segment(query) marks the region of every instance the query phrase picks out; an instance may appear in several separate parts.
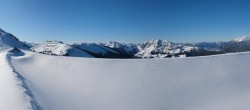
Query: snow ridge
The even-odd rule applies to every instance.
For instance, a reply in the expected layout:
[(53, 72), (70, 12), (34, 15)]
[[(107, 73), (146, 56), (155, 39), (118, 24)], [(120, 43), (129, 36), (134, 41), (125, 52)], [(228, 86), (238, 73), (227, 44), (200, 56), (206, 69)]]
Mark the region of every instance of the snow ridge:
[(36, 51), (34, 52), (42, 53), (50, 55), (69, 56), (80, 57), (90, 57), (92, 58), (93, 56), (84, 51), (78, 49), (68, 44), (64, 43), (60, 41), (47, 41), (41, 44), (31, 48), (31, 50)]
[(16, 70), (12, 64), (11, 62), (11, 58), (12, 56), (16, 56), (16, 55), (18, 56), (23, 55), (25, 54), (21, 52), (15, 53), (17, 52), (13, 49), (14, 50), (10, 50), (9, 53), (6, 54), (6, 60), (9, 65), (11, 68), (13, 72), (14, 74), (15, 72), (16, 77), (19, 82), (19, 84), (18, 85), (22, 87), (24, 89), (24, 93), (25, 97), (29, 99), (29, 103), (30, 103), (33, 110), (43, 110), (42, 108), (36, 100), (34, 95), (27, 85), (27, 84), (24, 77), (18, 72)]
[(249, 41), (250, 40), (250, 36), (240, 36), (242, 37), (235, 38), (231, 41), (238, 42)]

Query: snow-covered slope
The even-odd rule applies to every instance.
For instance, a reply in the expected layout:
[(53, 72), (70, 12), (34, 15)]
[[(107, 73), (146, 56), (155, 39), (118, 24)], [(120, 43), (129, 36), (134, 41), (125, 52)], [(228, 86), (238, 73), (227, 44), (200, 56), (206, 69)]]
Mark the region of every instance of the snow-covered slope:
[(18, 39), (13, 35), (4, 31), (1, 29), (0, 30), (0, 51), (10, 48), (16, 47), (22, 49), (28, 50), (30, 48), (27, 46)]
[(76, 45), (80, 48), (87, 51), (91, 52), (95, 54), (99, 54), (104, 55), (110, 53), (110, 52), (114, 54), (119, 54), (119, 53), (113, 50), (109, 49), (107, 49), (107, 47), (100, 46), (94, 43), (84, 43), (80, 44), (74, 44)]
[(11, 56), (14, 55), (13, 51), (6, 52), (9, 50), (5, 50), (5, 52), (1, 52), (0, 55), (0, 88), (1, 86), (0, 93), (0, 110), (41, 110), (39, 106), (34, 98), (32, 93), (27, 86), (24, 78), (16, 71), (11, 62)]
[(47, 41), (43, 43), (31, 48), (33, 51), (46, 54), (53, 55), (65, 56), (82, 57), (94, 57), (84, 51), (71, 46), (60, 41)]
[(34, 47), (38, 45), (38, 43), (31, 42), (31, 43), (24, 41), (22, 42), (30, 48)]
[(162, 58), (175, 56), (179, 56), (184, 55), (185, 52), (189, 52), (193, 50), (197, 50), (198, 48), (192, 45), (188, 45), (182, 44), (173, 43), (169, 41), (166, 40), (164, 41), (157, 39), (149, 41), (148, 41), (138, 45), (139, 52), (134, 55), (140, 58)]
[(73, 46), (84, 51), (85, 51), (98, 58), (124, 58), (124, 56), (123, 56), (118, 52), (106, 46), (101, 44), (89, 43), (82, 43), (80, 44), (73, 44)]
[(112, 41), (107, 44), (102, 44), (105, 46), (109, 47), (114, 50), (119, 52), (120, 54), (124, 54), (126, 56), (132, 58), (130, 57), (134, 57), (134, 55), (138, 52), (139, 52), (137, 45), (138, 44), (128, 43), (130, 44), (115, 42), (117, 41)]
[(136, 56), (144, 58), (150, 58), (159, 57), (157, 56), (161, 57), (163, 53), (164, 54), (174, 54), (175, 50), (174, 48), (174, 44), (168, 41), (164, 41), (157, 39), (155, 40), (153, 40), (146, 42), (143, 43), (138, 46), (140, 51), (136, 54)]
[(44, 110), (237, 110), (248, 110), (250, 107), (250, 67), (250, 53), (232, 54), (205, 57), (187, 58), (163, 59), (133, 59), (127, 60), (105, 59), (95, 59), (71, 57), (53, 56), (49, 56), (26, 51), (24, 56), (18, 56), (10, 58), (13, 66), (26, 80), (28, 86), (34, 95), (36, 100)]

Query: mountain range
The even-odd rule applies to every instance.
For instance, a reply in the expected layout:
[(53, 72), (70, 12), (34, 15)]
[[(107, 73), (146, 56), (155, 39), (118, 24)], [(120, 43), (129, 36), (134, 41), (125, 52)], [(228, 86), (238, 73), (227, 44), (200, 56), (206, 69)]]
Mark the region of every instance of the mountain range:
[(0, 29), (0, 51), (7, 48), (14, 47), (44, 54), (60, 56), (82, 57), (97, 58), (161, 58), (182, 57), (186, 57), (203, 56), (221, 54), (229, 53), (240, 52), (250, 51), (250, 36), (242, 36), (231, 40), (226, 42), (210, 42), (188, 43), (174, 43), (170, 41), (166, 40), (155, 39), (141, 43), (121, 43), (113, 41), (106, 43), (80, 43), (68, 44), (61, 41), (46, 41), (42, 43), (38, 44), (34, 43), (21, 42), (17, 37)]

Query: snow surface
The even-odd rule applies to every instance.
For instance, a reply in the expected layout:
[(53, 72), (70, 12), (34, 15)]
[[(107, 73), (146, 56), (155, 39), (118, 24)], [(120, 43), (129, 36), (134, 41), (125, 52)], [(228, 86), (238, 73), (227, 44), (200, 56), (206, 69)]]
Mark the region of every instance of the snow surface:
[(29, 103), (29, 99), (23, 94), (25, 94), (25, 90), (21, 87), (20, 86), (19, 87), (20, 83), (17, 78), (15, 73), (13, 73), (13, 70), (8, 63), (7, 59), (6, 57), (7, 53), (0, 53), (0, 88), (1, 86), (0, 93), (0, 110), (31, 110), (31, 104)]
[[(36, 100), (44, 110), (237, 110), (249, 110), (250, 106), (250, 70), (249, 66), (250, 62), (250, 53), (232, 54), (205, 57), (185, 58), (163, 59), (97, 59), (56, 56), (49, 56), (25, 51), (25, 56), (11, 57), (11, 63), (16, 70), (25, 78), (28, 86), (34, 95)], [(20, 104), (21, 96), (20, 92), (9, 93), (4, 91), (4, 99), (11, 99), (20, 101), (13, 106), (26, 106)], [(5, 68), (5, 70), (0, 69), (0, 73), (9, 76), (11, 73), (10, 68)], [(8, 85), (3, 84), (1, 91), (11, 88), (16, 89), (14, 84)], [(6, 104), (2, 99), (0, 108)], [(13, 80), (2, 79), (5, 81), (13, 82)], [(9, 107), (13, 107), (10, 102)]]

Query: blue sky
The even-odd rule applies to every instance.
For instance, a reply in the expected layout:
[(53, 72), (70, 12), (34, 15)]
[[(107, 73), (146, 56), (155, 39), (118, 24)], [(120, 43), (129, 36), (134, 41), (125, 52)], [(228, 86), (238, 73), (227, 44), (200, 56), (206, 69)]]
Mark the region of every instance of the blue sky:
[(66, 42), (106, 42), (110, 41), (129, 42), (141, 42), (157, 38), (165, 40), (169, 40), (175, 42), (188, 42), (211, 41), (224, 41), (229, 40), (234, 37), (245, 35), (250, 35), (250, 0), (0, 0), (0, 28), (17, 36), (20, 40), (24, 40), (30, 42), (41, 42), (47, 40), (60, 40)]

